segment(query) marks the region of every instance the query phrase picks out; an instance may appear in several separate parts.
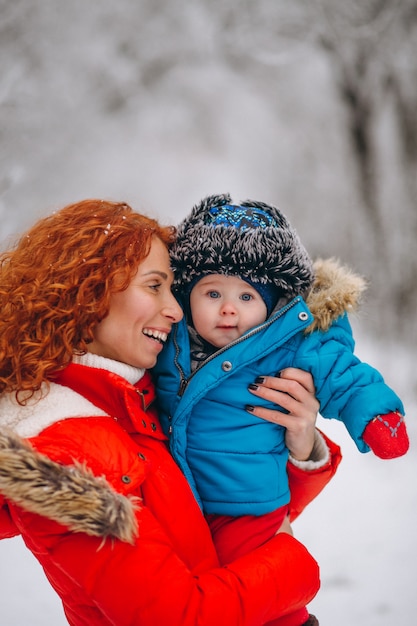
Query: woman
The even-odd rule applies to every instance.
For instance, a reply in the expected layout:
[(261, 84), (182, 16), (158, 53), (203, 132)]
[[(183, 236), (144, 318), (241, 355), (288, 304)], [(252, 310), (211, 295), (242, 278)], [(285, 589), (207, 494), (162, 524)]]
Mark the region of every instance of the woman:
[[(153, 367), (172, 326), (183, 316), (171, 292), (172, 277), (168, 252), (175, 231), (137, 213), (124, 204), (90, 200), (69, 206), (40, 221), (20, 239), (15, 249), (2, 254), (0, 280), (0, 467), (0, 537), (20, 533), (61, 598), (68, 621), (72, 626), (117, 625), (166, 626), (259, 625), (307, 604), (319, 588), (318, 566), (309, 553), (289, 534), (281, 532), (268, 543), (224, 568), (219, 563), (208, 527), (183, 475), (171, 458), (157, 415), (154, 391), (148, 369)], [(267, 379), (256, 393), (279, 401), (294, 417), (294, 427), (288, 429), (289, 446), (313, 447), (316, 406), (310, 377), (292, 370), (280, 379)], [(330, 460), (310, 473), (296, 466), (291, 467), (292, 515), (297, 515), (331, 478), (340, 459), (338, 448), (329, 442)], [(273, 419), (275, 411), (257, 410), (260, 417)]]

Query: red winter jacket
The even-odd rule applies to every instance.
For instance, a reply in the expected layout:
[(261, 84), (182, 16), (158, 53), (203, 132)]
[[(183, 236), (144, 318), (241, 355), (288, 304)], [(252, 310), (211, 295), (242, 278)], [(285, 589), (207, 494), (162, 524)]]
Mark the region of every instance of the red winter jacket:
[[(317, 593), (319, 586), (318, 566), (306, 549), (294, 538), (286, 534), (280, 534), (260, 548), (224, 567), (219, 565), (207, 525), (186, 481), (171, 457), (153, 405), (154, 391), (148, 374), (135, 385), (108, 371), (72, 363), (52, 385), (54, 398), (63, 398), (58, 410), (68, 415), (51, 424), (30, 440), (33, 448), (7, 429), (0, 429), (0, 491), (4, 496), (0, 516), (0, 538), (19, 533), (43, 567), (50, 582), (62, 600), (67, 619), (72, 626), (214, 626), (256, 626), (306, 605)], [(289, 467), (294, 516), (318, 493), (331, 478), (340, 460), (340, 450), (328, 441), (332, 455), (328, 465), (314, 472), (305, 472), (293, 466)], [(80, 417), (77, 400), (91, 401), (91, 411)], [(44, 399), (30, 409), (43, 419)]]

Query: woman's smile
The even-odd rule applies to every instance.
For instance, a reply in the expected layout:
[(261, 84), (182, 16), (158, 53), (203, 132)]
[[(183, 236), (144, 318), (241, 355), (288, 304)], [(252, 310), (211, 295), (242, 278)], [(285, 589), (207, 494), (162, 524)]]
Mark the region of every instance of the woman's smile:
[(110, 300), (110, 309), (108, 314), (97, 326), (94, 331), (94, 340), (89, 346), (89, 351), (102, 356), (126, 363), (139, 368), (150, 368), (154, 366), (158, 355), (162, 349), (173, 324), (181, 319), (182, 312), (171, 291), (172, 277), (168, 252), (164, 244), (158, 239), (154, 237), (149, 254), (139, 266), (138, 270), (125, 290), (113, 293)]

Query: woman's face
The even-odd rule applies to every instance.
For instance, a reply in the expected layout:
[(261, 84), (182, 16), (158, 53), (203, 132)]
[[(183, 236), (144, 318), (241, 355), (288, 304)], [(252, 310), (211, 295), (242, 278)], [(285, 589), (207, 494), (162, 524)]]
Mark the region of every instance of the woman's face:
[(109, 314), (95, 327), (93, 341), (89, 346), (89, 352), (140, 368), (150, 368), (154, 366), (173, 324), (182, 318), (182, 311), (171, 292), (173, 276), (170, 267), (169, 254), (163, 242), (155, 236), (148, 255), (139, 266), (128, 287), (123, 291), (111, 294)]

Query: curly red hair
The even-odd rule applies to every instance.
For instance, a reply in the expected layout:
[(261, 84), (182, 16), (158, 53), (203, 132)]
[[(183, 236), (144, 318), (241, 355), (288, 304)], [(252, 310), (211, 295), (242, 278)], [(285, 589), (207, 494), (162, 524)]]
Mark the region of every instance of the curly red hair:
[(53, 379), (54, 374), (68, 365), (74, 353), (84, 353), (93, 337), (94, 327), (108, 314), (110, 295), (127, 287), (142, 260), (148, 255), (153, 237), (158, 237), (168, 248), (175, 238), (175, 227), (163, 227), (155, 220), (135, 212), (127, 204), (91, 199), (72, 204), (39, 221), (19, 240), (14, 248), (0, 255), (0, 392), (16, 391), (18, 399), (22, 391), (29, 398), (46, 381)]

